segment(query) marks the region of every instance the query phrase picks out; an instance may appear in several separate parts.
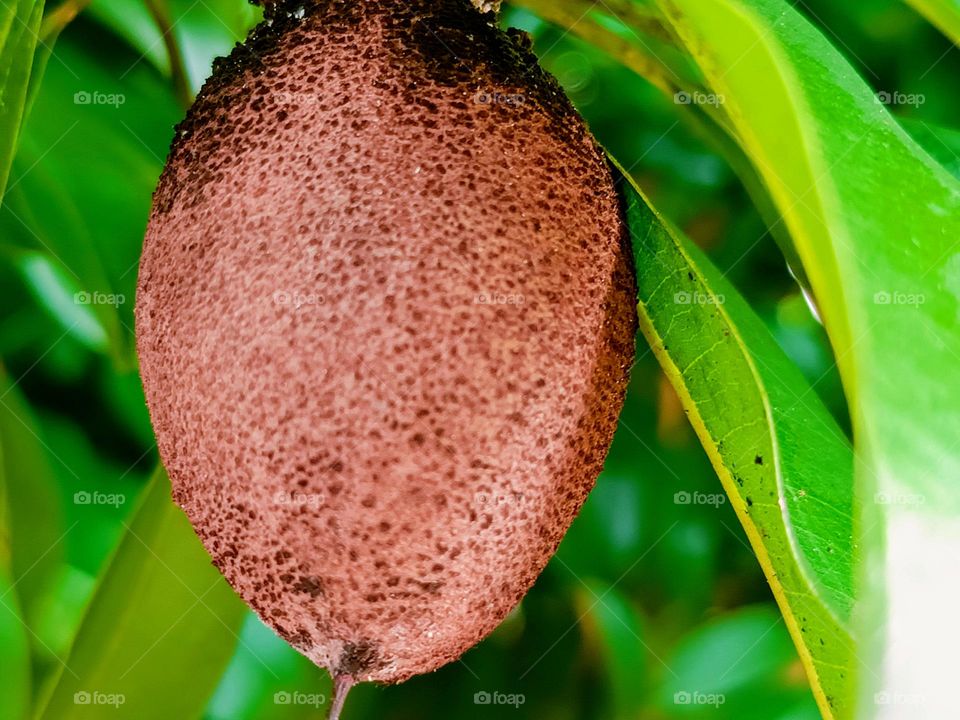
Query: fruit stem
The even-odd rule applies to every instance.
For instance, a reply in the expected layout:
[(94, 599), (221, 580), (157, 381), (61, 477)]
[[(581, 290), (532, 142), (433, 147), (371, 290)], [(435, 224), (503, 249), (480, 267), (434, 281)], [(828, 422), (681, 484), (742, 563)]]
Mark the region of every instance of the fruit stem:
[(348, 675), (336, 675), (333, 680), (333, 696), (327, 720), (338, 720), (342, 711), (348, 693), (355, 683), (355, 679)]

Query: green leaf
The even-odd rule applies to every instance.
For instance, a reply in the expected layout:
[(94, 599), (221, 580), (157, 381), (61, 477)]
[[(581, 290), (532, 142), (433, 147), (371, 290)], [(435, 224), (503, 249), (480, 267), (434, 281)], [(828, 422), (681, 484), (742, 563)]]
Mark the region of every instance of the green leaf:
[[(13, 580), (8, 567), (0, 563), (0, 666), (4, 670), (0, 675), (0, 717), (11, 720), (20, 720), (25, 717), (29, 708), (31, 683), (30, 650), (26, 624), (21, 614)], [(0, 534), (5, 530), (0, 527)]]
[[(116, 304), (103, 302), (87, 304), (77, 300), (83, 292), (105, 298), (115, 295), (78, 207), (60, 180), (42, 163), (34, 164), (41, 154), (27, 135), (13, 165), (17, 176), (0, 206), (0, 227), (3, 231), (2, 247), (5, 255), (22, 274), (25, 282), (40, 300), (41, 305), (68, 333), (91, 349), (101, 351), (115, 350), (116, 358), (121, 358), (124, 339)], [(57, 207), (57, 213), (44, 212), (46, 207)]]
[(675, 46), (681, 42), (674, 36), (668, 22), (656, 9), (629, 2), (592, 3), (581, 0), (568, 0), (558, 3), (553, 0), (515, 0), (512, 4), (532, 10), (541, 17), (558, 25), (566, 32), (575, 34), (615, 58), (624, 66), (633, 70), (669, 96), (686, 121), (702, 135), (738, 176), (785, 256), (793, 273), (805, 288), (808, 284), (802, 266), (778, 212), (768, 196), (762, 180), (737, 142), (735, 132), (723, 114), (717, 102), (697, 102), (697, 98), (706, 98), (709, 91), (704, 87), (702, 74), (685, 53), (679, 52)]
[(64, 554), (63, 540), (66, 531), (55, 475), (50, 464), (55, 458), (39, 430), (26, 401), (4, 368), (0, 365), (0, 445), (2, 449), (2, 473), (6, 499), (10, 509), (9, 526), (12, 548), (11, 569), (25, 617), (32, 624), (36, 607), (43, 601), (55, 579)]
[(620, 0), (598, 3), (587, 0), (567, 0), (558, 3), (551, 0), (512, 0), (511, 5), (531, 10), (544, 19), (574, 33), (592, 45), (603, 49), (671, 96), (678, 91), (693, 91), (699, 88), (699, 76), (696, 68), (685, 55), (675, 50), (669, 28), (654, 10), (629, 1)]
[(639, 614), (629, 601), (611, 585), (593, 580), (584, 582), (575, 595), (579, 615), (583, 624), (583, 631), (589, 642), (599, 654), (609, 688), (609, 696), (612, 707), (608, 717), (617, 719), (636, 718), (644, 706), (646, 691), (643, 680), (647, 663), (647, 651), (643, 636)]
[[(236, 43), (243, 40), (262, 15), (262, 11), (247, 0), (207, 0), (199, 3), (192, 0), (149, 0), (161, 8), (170, 27), (169, 34), (181, 53), (191, 91), (195, 94), (210, 74), (214, 58), (227, 55)], [(171, 72), (170, 57), (164, 42), (163, 30), (152, 17), (145, 0), (94, 0), (88, 10), (91, 14), (126, 40), (141, 54), (141, 58), (167, 74)]]
[[(767, 577), (801, 657), (825, 717), (846, 717), (850, 706), (850, 684), (855, 674), (849, 628), (853, 580), (851, 560), (853, 469), (853, 454), (845, 437), (800, 372), (785, 355), (760, 319), (700, 251), (669, 228), (631, 184), (620, 178), (637, 266), (640, 327), (676, 390), (695, 429), (709, 455)], [(674, 498), (677, 504), (719, 504), (718, 498), (680, 490)]]
[(52, 319), (58, 322), (63, 330), (92, 350), (105, 351), (109, 346), (109, 338), (92, 306), (77, 301), (85, 293), (66, 269), (47, 254), (42, 252), (13, 250), (8, 253), (14, 266), (19, 270), (28, 288), (38, 304), (48, 312)]
[(158, 471), (144, 492), (141, 503), (96, 590), (67, 661), (40, 717), (49, 720), (99, 719), (119, 707), (120, 716), (141, 719), (198, 718), (231, 657), (246, 608), (212, 564), (184, 515), (172, 502), (166, 473)]
[(904, 0), (918, 12), (924, 16), (956, 44), (960, 46), (960, 0)]
[(960, 486), (944, 479), (960, 477), (960, 457), (955, 444), (960, 434), (960, 378), (955, 371), (960, 353), (960, 184), (904, 131), (840, 54), (802, 15), (782, 0), (661, 0), (661, 5), (714, 91), (726, 99), (722, 107), (781, 212), (809, 277), (836, 356), (852, 414), (857, 450), (857, 510), (863, 550), (857, 572), (864, 582), (853, 626), (860, 654), (872, 668), (861, 676), (859, 712), (893, 718), (904, 706), (884, 699), (923, 698), (928, 717), (946, 717), (955, 712), (956, 701), (950, 669), (960, 638), (954, 610), (960, 602), (960, 585), (948, 569), (960, 552)]
[(960, 179), (960, 131), (950, 128), (943, 127), (927, 121), (901, 118), (900, 122), (916, 141), (935, 159), (956, 178)]
[(32, 62), (43, 12), (43, 0), (6, 0), (0, 4), (0, 199), (4, 194), (12, 160), (16, 148), (31, 75)]
[[(10, 509), (7, 497), (7, 465), (5, 461), (0, 466), (0, 667), (4, 668), (0, 676), (0, 717), (16, 720), (25, 717), (29, 707), (31, 687), (30, 650), (26, 624), (20, 609), (20, 604), (13, 574), (12, 545), (12, 530), (10, 524)], [(0, 434), (0, 459), (5, 459), (6, 439)]]
[(752, 606), (715, 618), (687, 634), (663, 661), (670, 671), (661, 687), (659, 703), (668, 717), (725, 720), (776, 720), (801, 717), (813, 720), (818, 717), (816, 706), (799, 676), (790, 669), (796, 662), (789, 637), (774, 607)]
[[(67, 279), (82, 308), (71, 313), (65, 303), (46, 304), (65, 328), (92, 349), (109, 350), (119, 367), (132, 366), (133, 303), (138, 259), (153, 190), (180, 110), (159, 74), (121, 44), (107, 44), (95, 55), (87, 51), (70, 27), (57, 42), (57, 62), (49, 63), (31, 114), (24, 126), (14, 172), (0, 215), (0, 244), (17, 260), (42, 252), (49, 257), (46, 279)], [(107, 34), (95, 26), (84, 31), (101, 42)], [(42, 266), (17, 264), (21, 271)], [(89, 325), (91, 314), (101, 328)]]

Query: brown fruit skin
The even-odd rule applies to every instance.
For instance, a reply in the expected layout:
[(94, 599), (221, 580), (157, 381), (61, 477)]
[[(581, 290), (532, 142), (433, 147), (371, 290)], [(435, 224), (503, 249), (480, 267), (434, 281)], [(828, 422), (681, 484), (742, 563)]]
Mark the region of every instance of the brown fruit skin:
[(635, 344), (635, 287), (622, 212), (605, 159), (556, 83), (539, 69), (525, 43), (494, 28), (464, 0), (328, 1), (309, 6), (302, 18), (279, 13), (217, 67), (179, 130), (156, 194), (141, 264), (136, 314), (142, 378), (161, 454), (179, 502), (220, 570), (246, 602), (288, 642), (334, 675), (394, 683), (452, 661), (492, 631), (533, 584), (592, 488), (617, 424)]

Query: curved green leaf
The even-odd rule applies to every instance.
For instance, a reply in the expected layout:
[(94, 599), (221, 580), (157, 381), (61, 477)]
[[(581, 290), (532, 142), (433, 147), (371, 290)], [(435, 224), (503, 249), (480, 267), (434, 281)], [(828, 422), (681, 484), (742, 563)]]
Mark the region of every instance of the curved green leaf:
[(144, 492), (141, 503), (96, 590), (67, 661), (39, 717), (45, 720), (71, 720), (102, 717), (119, 707), (122, 717), (142, 719), (198, 718), (231, 657), (246, 609), (213, 565), (183, 514), (171, 501), (169, 483), (164, 472), (158, 471)]
[[(633, 2), (596, 4), (582, 0), (514, 0), (513, 5), (526, 8), (604, 51), (671, 97), (684, 117), (711, 145), (737, 175), (787, 260), (792, 272), (804, 288), (809, 285), (798, 257), (778, 211), (767, 194), (763, 181), (738, 143), (735, 129), (721, 111), (717, 99), (709, 94), (699, 68), (691, 66), (690, 58), (673, 46), (680, 43), (664, 25), (670, 25), (655, 9), (641, 6)], [(694, 98), (702, 98), (708, 102), (694, 102)]]
[(8, 248), (5, 254), (19, 271), (35, 300), (61, 327), (63, 331), (94, 351), (106, 351), (109, 346), (109, 338), (93, 306), (77, 302), (77, 298), (83, 296), (83, 290), (74, 277), (59, 263), (45, 252), (30, 251)]
[[(0, 676), (0, 717), (16, 720), (26, 717), (30, 702), (31, 678), (29, 643), (26, 624), (21, 613), (13, 575), (10, 517), (10, 510), (6, 492), (7, 474), (5, 463), (0, 462), (0, 667), (4, 668)], [(5, 439), (0, 435), (0, 459), (4, 458)]]
[(960, 0), (904, 0), (918, 12), (924, 16), (956, 44), (960, 46)]
[(659, 703), (668, 718), (712, 718), (716, 720), (812, 720), (818, 716), (816, 705), (802, 681), (789, 667), (797, 663), (789, 637), (775, 608), (768, 605), (758, 605), (739, 609), (712, 619), (687, 634), (663, 661), (672, 669), (659, 690)]
[[(168, 46), (173, 42), (182, 58), (191, 92), (195, 94), (210, 73), (214, 58), (227, 55), (236, 43), (244, 40), (248, 32), (259, 20), (262, 14), (256, 4), (243, 0), (205, 0), (199, 3), (192, 0), (168, 0), (145, 2), (141, 0), (93, 0), (89, 13), (130, 43), (141, 55), (142, 61), (149, 62), (166, 74), (172, 72)], [(169, 37), (165, 43), (164, 32), (151, 13), (151, 5), (163, 14)]]
[(511, 5), (532, 11), (545, 20), (560, 26), (608, 53), (671, 96), (679, 91), (691, 92), (700, 90), (698, 70), (683, 53), (678, 52), (669, 33), (669, 27), (654, 9), (644, 7), (629, 0), (598, 3), (587, 0), (566, 0), (560, 3), (549, 0), (512, 0)]
[(11, 571), (25, 616), (30, 624), (34, 619), (34, 612), (49, 591), (64, 557), (63, 539), (65, 530), (57, 483), (52, 467), (50, 451), (35, 422), (27, 402), (4, 368), (0, 364), (0, 445), (2, 449), (2, 462), (0, 466), (6, 498), (10, 511), (8, 526), (11, 540)]
[(20, 720), (27, 716), (30, 700), (31, 678), (29, 644), (25, 622), (20, 611), (13, 580), (8, 567), (4, 567), (0, 559), (0, 667), (4, 668), (0, 676), (0, 717), (11, 720)]
[(916, 141), (933, 157), (956, 178), (960, 179), (960, 131), (935, 124), (924, 120), (900, 118), (900, 122)]
[(726, 97), (723, 107), (783, 216), (806, 269), (836, 355), (852, 412), (858, 453), (858, 520), (864, 540), (858, 575), (864, 581), (854, 626), (862, 657), (870, 660), (872, 672), (861, 674), (859, 713), (867, 717), (902, 717), (903, 703), (922, 698), (929, 717), (946, 717), (955, 712), (956, 700), (950, 670), (960, 635), (954, 616), (960, 597), (960, 584), (947, 569), (960, 552), (960, 487), (943, 479), (960, 477), (960, 456), (955, 445), (960, 433), (960, 379), (954, 371), (960, 354), (960, 184), (904, 131), (842, 57), (813, 26), (783, 0), (659, 0), (714, 91)]
[(16, 148), (31, 76), (32, 63), (44, 6), (43, 0), (6, 0), (0, 4), (0, 199), (4, 194), (12, 160)]
[[(693, 425), (709, 455), (767, 577), (801, 657), (825, 718), (848, 717), (855, 669), (849, 626), (853, 593), (852, 556), (853, 455), (846, 438), (805, 379), (743, 299), (696, 247), (673, 232), (629, 183), (621, 180), (637, 268), (641, 329), (676, 390)], [(682, 492), (676, 498), (678, 503), (696, 503), (698, 499)]]
[[(76, 324), (76, 314), (64, 313), (60, 303), (57, 318), (79, 340), (98, 349), (109, 349), (119, 366), (133, 366), (132, 312), (137, 262), (151, 197), (179, 110), (158, 73), (121, 44), (93, 57), (70, 28), (57, 41), (57, 62), (50, 62), (23, 131), (8, 192), (0, 212), (0, 245), (17, 260), (44, 252), (61, 275), (77, 286), (76, 298), (71, 298), (84, 315), (94, 315), (101, 328), (90, 328), (88, 323)], [(21, 271), (39, 266), (16, 264)]]
[(645, 671), (647, 650), (643, 638), (643, 631), (639, 615), (628, 599), (618, 592), (614, 586), (594, 580), (583, 581), (582, 587), (577, 590), (576, 601), (584, 632), (589, 643), (600, 656), (609, 688), (611, 707), (609, 717), (617, 720), (637, 717), (644, 707), (647, 691), (642, 681)]

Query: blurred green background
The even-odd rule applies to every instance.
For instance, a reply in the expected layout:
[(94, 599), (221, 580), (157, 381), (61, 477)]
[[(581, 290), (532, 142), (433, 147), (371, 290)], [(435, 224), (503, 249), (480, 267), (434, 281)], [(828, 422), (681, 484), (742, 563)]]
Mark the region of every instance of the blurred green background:
[[(33, 599), (23, 609), (35, 678), (30, 692), (37, 697), (66, 657), (99, 575), (129, 521), (138, 494), (158, 462), (133, 356), (133, 303), (139, 253), (152, 192), (185, 100), (209, 74), (213, 57), (225, 54), (258, 19), (258, 11), (242, 0), (96, 0), (56, 36), (58, 5), (50, 4), (41, 55), (47, 66), (24, 128), (0, 215), (0, 436), (14, 542), (28, 545), (34, 564), (13, 569), (14, 590)], [(790, 720), (819, 717), (793, 646), (735, 515), (658, 365), (641, 338), (626, 408), (603, 475), (558, 553), (522, 604), (491, 637), (450, 666), (397, 687), (361, 687), (351, 696), (345, 718), (690, 718)], [(524, 10), (506, 7), (504, 22), (530, 32), (543, 65), (558, 78), (606, 148), (633, 174), (658, 208), (701, 245), (747, 297), (841, 422), (849, 425), (831, 350), (771, 237), (735, 175), (678, 103), (605, 55)], [(960, 128), (960, 51), (896, 0), (811, 1), (796, 6), (816, 23), (878, 92), (919, 95), (924, 102), (893, 107), (895, 113), (911, 121)], [(210, 720), (317, 718), (330, 691), (328, 679), (249, 614), (204, 716)], [(475, 702), (480, 692), (522, 695), (523, 704), (498, 706)], [(124, 709), (106, 706), (102, 717), (125, 717)], [(0, 615), (9, 612), (10, 592), (0, 594)]]

